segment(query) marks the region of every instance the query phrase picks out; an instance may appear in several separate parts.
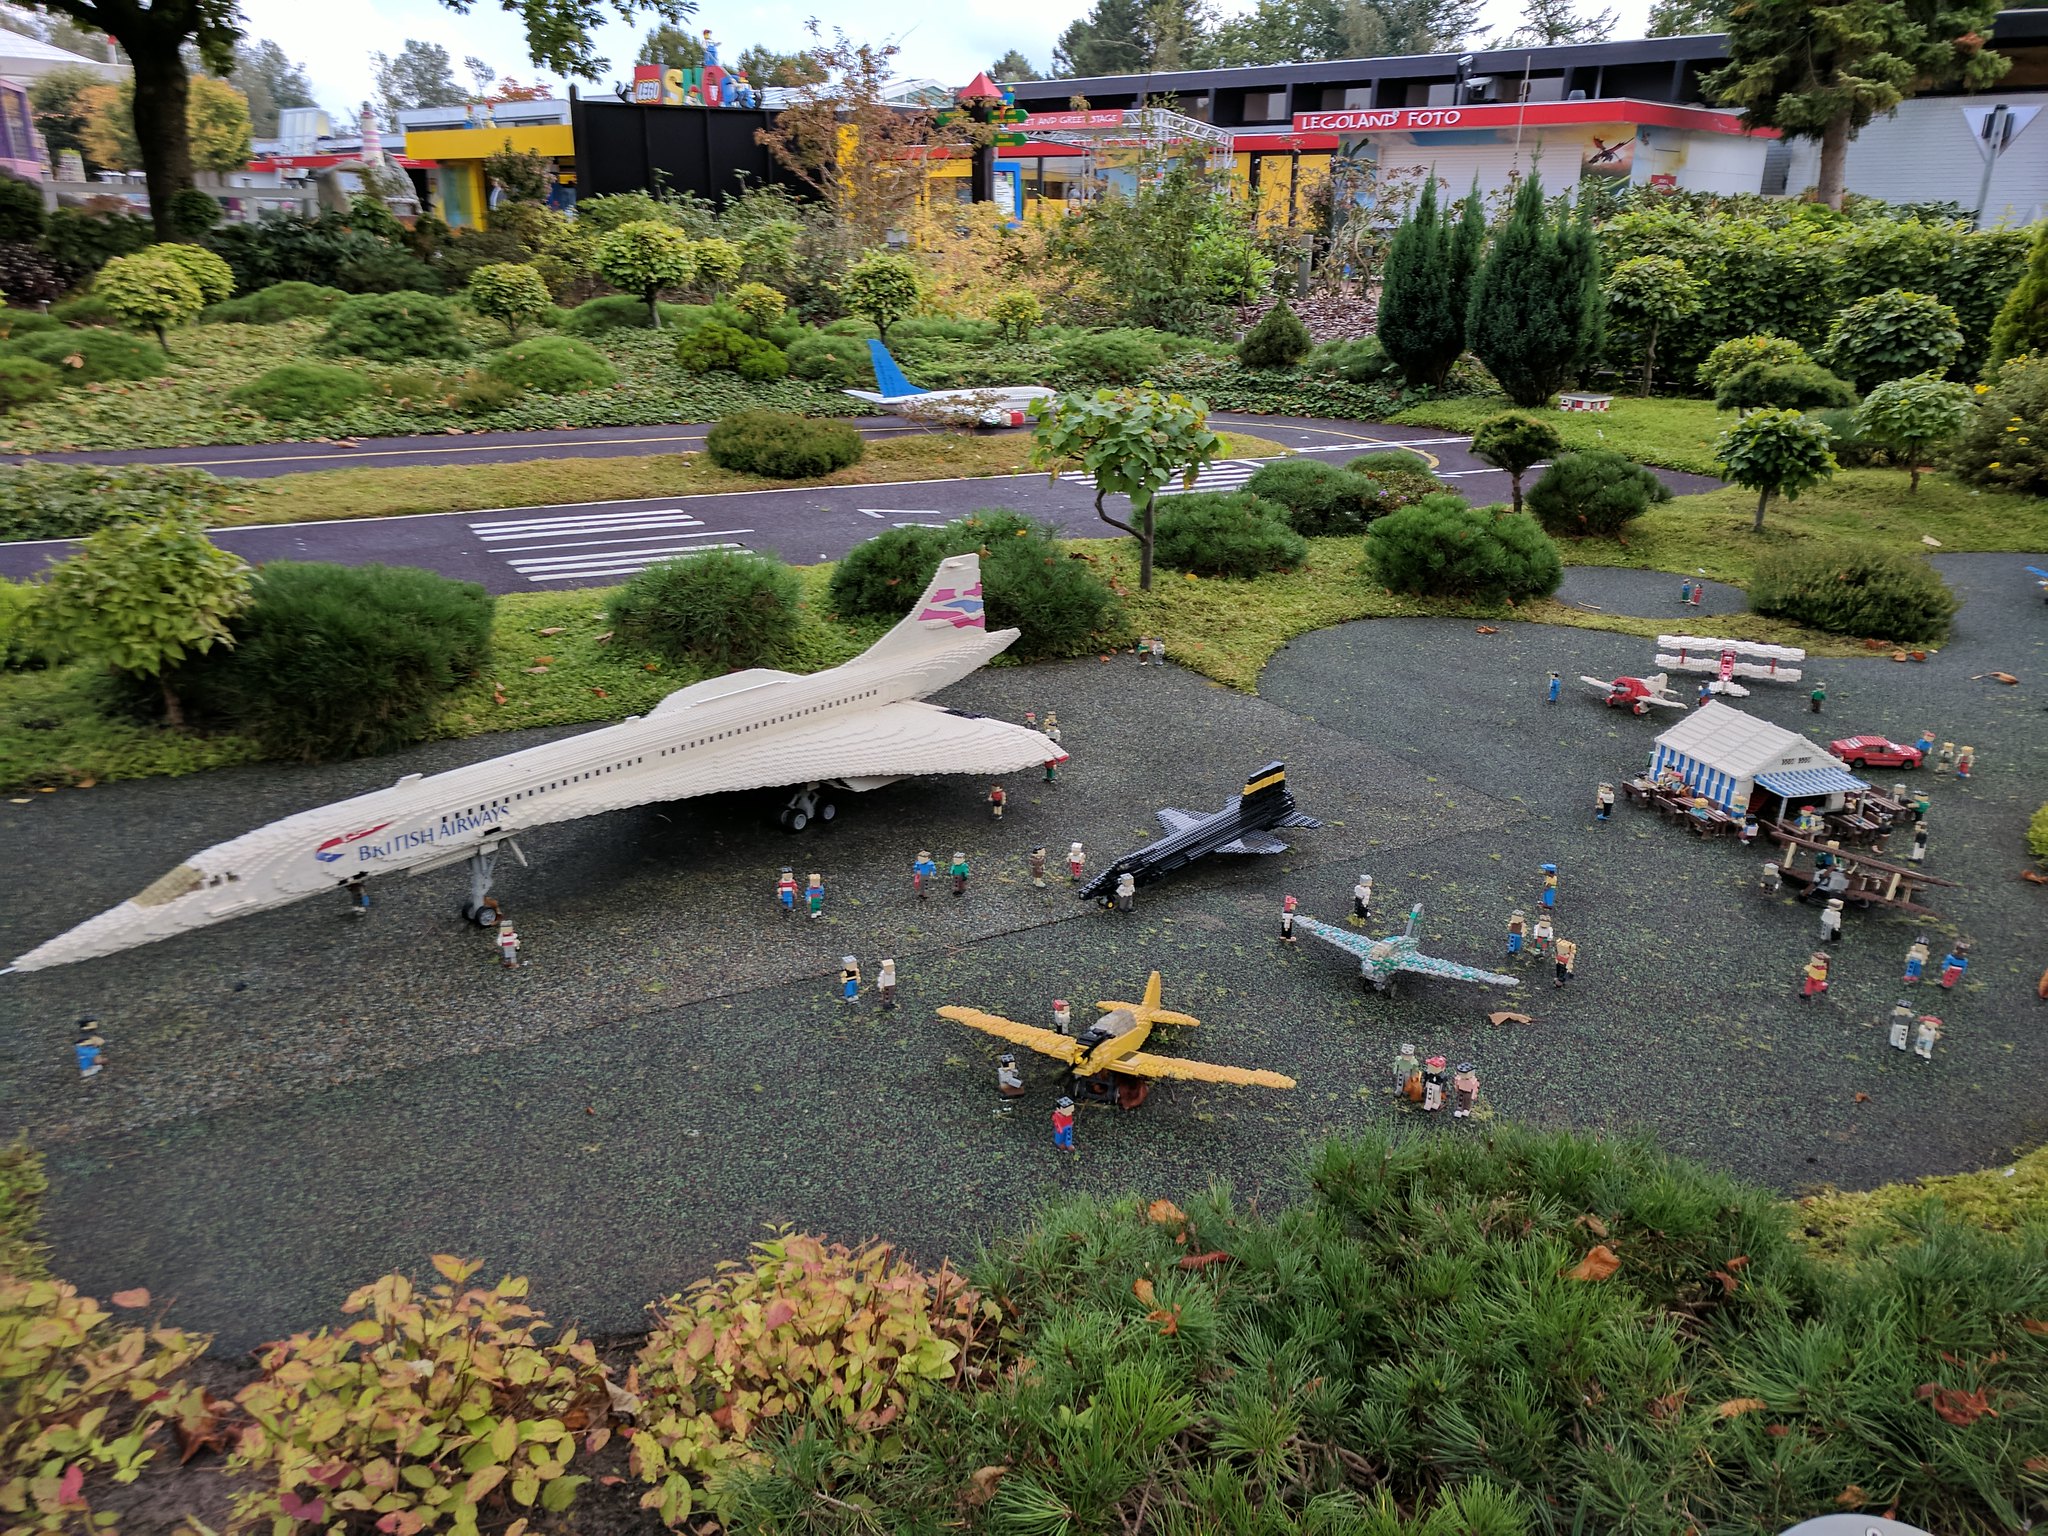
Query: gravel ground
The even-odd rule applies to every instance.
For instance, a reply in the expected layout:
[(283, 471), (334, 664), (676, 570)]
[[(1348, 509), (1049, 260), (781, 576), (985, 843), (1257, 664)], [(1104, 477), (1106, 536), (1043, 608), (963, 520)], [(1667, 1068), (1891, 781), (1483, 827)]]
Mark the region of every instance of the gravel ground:
[[(1275, 659), (1258, 700), (1119, 660), (984, 673), (947, 700), (1009, 715), (1055, 706), (1077, 760), (1056, 790), (1018, 784), (1005, 824), (987, 822), (978, 783), (935, 781), (865, 797), (826, 838), (786, 840), (724, 802), (612, 816), (537, 837), (503, 885), (535, 964), (510, 976), (494, 969), (486, 937), (454, 926), (455, 874), (396, 883), (361, 922), (318, 903), (74, 968), (9, 979), (0, 1126), (26, 1127), (50, 1150), (55, 1267), (94, 1292), (143, 1283), (230, 1349), (325, 1319), (364, 1277), (450, 1250), (533, 1276), (539, 1305), (605, 1332), (633, 1329), (641, 1307), (780, 1220), (850, 1238), (884, 1232), (927, 1256), (964, 1253), (1054, 1189), (1080, 1186), (1177, 1196), (1223, 1176), (1246, 1194), (1285, 1198), (1304, 1142), (1394, 1119), (1385, 1066), (1402, 1039), (1480, 1065), (1483, 1110), (1541, 1123), (1648, 1128), (1669, 1145), (1788, 1189), (1982, 1166), (2048, 1134), (2039, 1098), (2008, 1089), (2048, 1070), (2034, 981), (2043, 963), (2048, 893), (2018, 881), (2024, 820), (2048, 789), (2048, 625), (2015, 556), (1950, 556), (1938, 563), (1968, 599), (1953, 645), (1922, 666), (1827, 661), (1827, 734), (1937, 728), (1980, 749), (1975, 780), (1933, 779), (1931, 871), (1970, 885), (1941, 897), (1933, 936), (1977, 941), (1968, 984), (1938, 1002), (1950, 1028), (1931, 1065), (1886, 1050), (1881, 1030), (1912, 924), (1853, 916), (1828, 1004), (1802, 1007), (1791, 989), (1819, 929), (1812, 911), (1754, 895), (1756, 855), (1698, 842), (1630, 807), (1593, 826), (1591, 786), (1639, 765), (1656, 728), (1578, 694), (1544, 705), (1544, 673), (1640, 671), (1646, 642), (1597, 632), (1424, 620), (1363, 623), (1304, 637)], [(187, 850), (297, 805), (511, 745), (494, 739), (327, 769), (264, 769), (42, 797), (0, 819), (40, 872), (0, 894), (0, 942), (12, 951), (129, 892)], [(1054, 1156), (1045, 1120), (1059, 1083), (1048, 1062), (1015, 1118), (993, 1114), (992, 1043), (931, 1015), (936, 1004), (965, 1001), (1043, 1022), (1050, 999), (1131, 996), (1157, 966), (1170, 1003), (1206, 1021), (1166, 1048), (1295, 1074), (1293, 1093), (1173, 1084), (1137, 1115), (1084, 1110), (1074, 1158)], [(1158, 804), (1208, 810), (1267, 754), (1284, 755), (1303, 806), (1330, 821), (1277, 859), (1216, 861), (1113, 916), (1028, 885), (1022, 851), (1081, 835), (1099, 861), (1143, 838)], [(1351, 959), (1309, 939), (1287, 951), (1275, 939), (1281, 894), (1334, 921), (1360, 868), (1373, 872), (1383, 920), (1422, 899), (1430, 951), (1493, 965), (1511, 906), (1533, 909), (1543, 860), (1563, 866), (1558, 931), (1581, 942), (1579, 978), (1562, 994), (1539, 975), (1512, 993), (1421, 981), (1392, 1001), (1364, 994)], [(904, 872), (921, 841), (941, 857), (963, 845), (978, 871), (968, 899), (916, 907)], [(902, 1009), (838, 1002), (831, 976), (844, 951), (899, 959)], [(788, 857), (826, 873), (829, 916), (816, 925), (774, 916), (773, 874)], [(72, 1018), (91, 1007), (107, 1021), (109, 1072), (82, 1086), (63, 1065)], [(1811, 722), (1798, 695), (1757, 692), (1757, 711), (1800, 730)], [(1495, 1029), (1484, 1014), (1505, 1005), (1537, 1020)], [(2021, 675), (2018, 688), (1969, 678), (1995, 667)]]
[(1671, 632), (1695, 632), (1700, 618), (1748, 611), (1747, 595), (1742, 588), (1715, 581), (1704, 581), (1705, 595), (1698, 607), (1679, 603), (1680, 577), (1665, 572), (1623, 567), (1569, 566), (1556, 597), (1559, 601), (1594, 612), (1665, 619), (1672, 627)]

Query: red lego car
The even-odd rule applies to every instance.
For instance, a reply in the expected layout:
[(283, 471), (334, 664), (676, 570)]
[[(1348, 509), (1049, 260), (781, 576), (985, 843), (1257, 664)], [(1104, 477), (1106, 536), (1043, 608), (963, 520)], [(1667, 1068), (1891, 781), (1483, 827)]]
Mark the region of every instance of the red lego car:
[(1852, 768), (1918, 768), (1923, 764), (1924, 754), (1918, 747), (1893, 741), (1878, 735), (1860, 735), (1831, 741), (1827, 749)]

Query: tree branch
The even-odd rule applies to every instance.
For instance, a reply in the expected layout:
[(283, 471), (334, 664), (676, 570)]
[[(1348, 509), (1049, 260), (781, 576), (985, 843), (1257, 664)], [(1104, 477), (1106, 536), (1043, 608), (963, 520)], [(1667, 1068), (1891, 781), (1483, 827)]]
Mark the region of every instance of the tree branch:
[(1095, 505), (1098, 516), (1102, 521), (1134, 538), (1141, 538), (1139, 531), (1129, 524), (1118, 520), (1109, 515), (1104, 508), (1103, 504), (1106, 493), (1098, 489), (1095, 498)]

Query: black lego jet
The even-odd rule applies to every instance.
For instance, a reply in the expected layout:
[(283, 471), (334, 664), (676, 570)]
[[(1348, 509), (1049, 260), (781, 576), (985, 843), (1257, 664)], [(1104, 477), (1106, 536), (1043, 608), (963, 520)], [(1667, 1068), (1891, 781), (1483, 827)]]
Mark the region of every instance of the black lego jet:
[(1111, 897), (1121, 874), (1130, 873), (1138, 885), (1150, 884), (1210, 853), (1283, 853), (1289, 845), (1270, 834), (1276, 828), (1317, 828), (1322, 822), (1297, 810), (1285, 780), (1285, 764), (1275, 761), (1255, 771), (1239, 794), (1215, 812), (1201, 817), (1172, 807), (1157, 812), (1166, 834), (1117, 860), (1079, 887), (1077, 894), (1085, 900)]

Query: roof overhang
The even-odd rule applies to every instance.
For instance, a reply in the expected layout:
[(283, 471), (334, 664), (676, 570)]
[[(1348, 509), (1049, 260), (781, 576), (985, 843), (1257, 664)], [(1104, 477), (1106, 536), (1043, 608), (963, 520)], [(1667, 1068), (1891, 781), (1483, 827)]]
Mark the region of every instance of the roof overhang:
[(1405, 133), (1609, 125), (1664, 127), (1719, 135), (1776, 138), (1779, 130), (1745, 128), (1739, 113), (1621, 98), (1578, 101), (1488, 104), (1448, 107), (1353, 109), (1297, 113), (1292, 120), (1295, 133), (1348, 134)]

